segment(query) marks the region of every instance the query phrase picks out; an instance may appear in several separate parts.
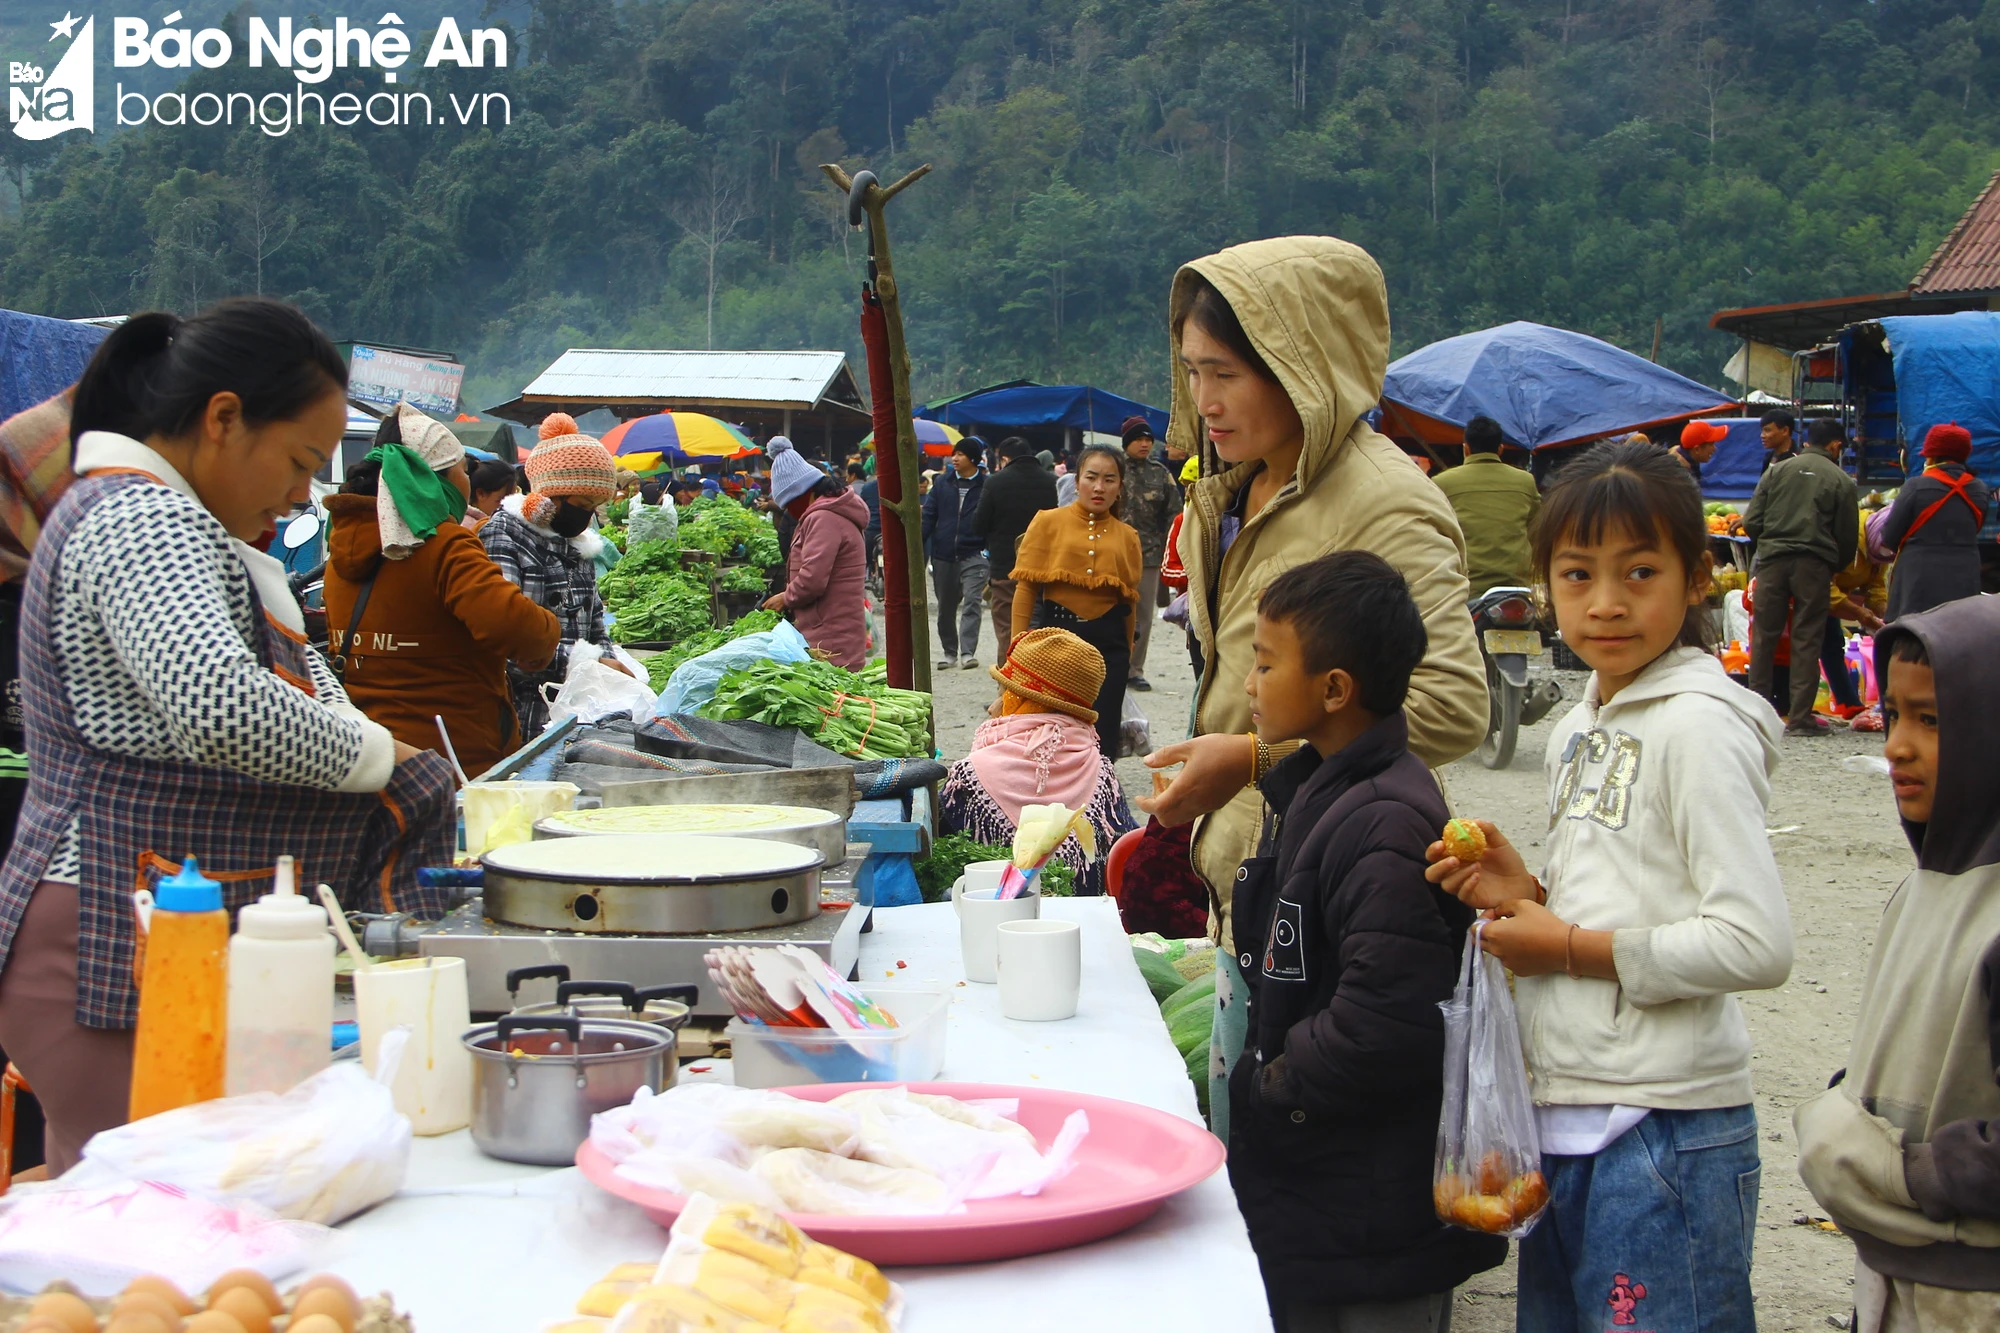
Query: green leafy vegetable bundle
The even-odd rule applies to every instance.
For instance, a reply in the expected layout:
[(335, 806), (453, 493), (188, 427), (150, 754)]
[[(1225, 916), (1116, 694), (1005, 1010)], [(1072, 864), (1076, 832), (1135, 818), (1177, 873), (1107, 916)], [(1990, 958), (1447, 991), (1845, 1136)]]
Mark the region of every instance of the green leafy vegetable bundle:
[(659, 641), (677, 642), (712, 627), (712, 602), (707, 586), (678, 574), (645, 574), (620, 587), (628, 595), (616, 601), (607, 595), (606, 606), (616, 618), (611, 630), (612, 639), (620, 643)]
[(724, 592), (751, 592), (762, 593), (766, 587), (766, 578), (758, 569), (742, 565), (726, 567), (719, 577), (719, 587)]
[(929, 756), (930, 695), (892, 688), (881, 682), (880, 672), (856, 674), (824, 662), (785, 663), (762, 661), (724, 674), (713, 697), (700, 711), (703, 716), (725, 720), (749, 720), (800, 729), (829, 748), (857, 760)]
[(774, 627), (780, 619), (778, 612), (759, 609), (739, 618), (726, 629), (711, 629), (702, 631), (676, 643), (673, 648), (660, 652), (646, 661), (650, 683), (656, 692), (664, 691), (674, 670), (684, 663), (746, 635), (766, 631)]
[(679, 534), (683, 545), (714, 553), (720, 557), (733, 556), (741, 550), (752, 563), (763, 568), (780, 563), (774, 525), (771, 519), (724, 495), (703, 497), (693, 502), (681, 519)]

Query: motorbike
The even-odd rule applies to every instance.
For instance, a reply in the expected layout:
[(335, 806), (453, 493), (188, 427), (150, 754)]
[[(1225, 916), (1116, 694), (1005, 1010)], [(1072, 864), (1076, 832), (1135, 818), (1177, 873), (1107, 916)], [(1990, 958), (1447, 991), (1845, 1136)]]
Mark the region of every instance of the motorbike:
[(1479, 760), (1489, 769), (1505, 769), (1514, 759), (1520, 727), (1531, 726), (1547, 714), (1562, 697), (1559, 684), (1547, 678), (1530, 687), (1529, 659), (1542, 656), (1545, 650), (1531, 589), (1497, 585), (1475, 598), (1470, 607), (1485, 669), (1489, 701), (1488, 731), (1478, 750)]

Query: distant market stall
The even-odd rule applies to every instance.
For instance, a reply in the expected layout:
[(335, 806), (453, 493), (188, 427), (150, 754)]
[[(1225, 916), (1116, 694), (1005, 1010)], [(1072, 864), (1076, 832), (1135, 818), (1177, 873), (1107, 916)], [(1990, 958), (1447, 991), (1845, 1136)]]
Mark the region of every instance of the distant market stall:
[(1384, 378), (1381, 403), (1384, 433), (1437, 445), (1462, 443), (1465, 423), (1482, 414), (1498, 422), (1508, 443), (1538, 451), (1621, 433), (1664, 426), (1738, 406), (1731, 397), (1590, 335), (1522, 321), (1435, 342), (1391, 363)]
[(1124, 421), (1133, 415), (1145, 418), (1158, 438), (1165, 438), (1168, 417), (1166, 411), (1090, 385), (1045, 385), (1019, 379), (917, 407), (915, 416), (951, 426), (963, 433), (978, 433), (992, 445), (1002, 436), (1020, 435), (1053, 452), (1069, 452), (1080, 446), (1083, 431), (1118, 436)]
[(565, 351), (513, 399), (485, 410), (490, 414), (532, 426), (556, 410), (576, 416), (604, 407), (625, 421), (679, 408), (707, 413), (739, 425), (759, 442), (783, 433), (802, 448), (835, 460), (853, 450), (874, 425), (844, 354), (838, 351), (753, 351), (576, 349)]

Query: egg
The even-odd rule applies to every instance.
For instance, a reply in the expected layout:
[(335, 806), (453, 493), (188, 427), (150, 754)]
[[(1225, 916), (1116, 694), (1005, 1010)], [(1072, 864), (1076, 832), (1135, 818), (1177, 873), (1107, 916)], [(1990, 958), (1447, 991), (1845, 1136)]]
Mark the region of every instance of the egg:
[(139, 1291), (129, 1291), (117, 1299), (111, 1317), (114, 1323), (121, 1317), (129, 1313), (149, 1313), (157, 1316), (171, 1333), (180, 1329), (182, 1322), (181, 1312), (176, 1309), (161, 1295), (149, 1290)]
[(191, 1317), (183, 1327), (184, 1333), (248, 1333), (243, 1324), (228, 1312), (213, 1307)]
[(98, 1325), (97, 1316), (89, 1304), (76, 1295), (65, 1292), (50, 1292), (37, 1299), (29, 1309), (29, 1318), (40, 1318), (45, 1321), (64, 1325), (73, 1333), (97, 1333)]
[(354, 1304), (344, 1290), (329, 1286), (321, 1286), (302, 1293), (295, 1302), (292, 1313), (295, 1322), (319, 1313), (328, 1316), (341, 1325), (344, 1333), (352, 1333), (357, 1314)]
[(260, 1273), (249, 1269), (236, 1269), (224, 1274), (212, 1283), (208, 1292), (208, 1303), (212, 1307), (220, 1294), (233, 1288), (245, 1288), (251, 1290), (263, 1299), (268, 1314), (274, 1316), (284, 1312), (284, 1304), (274, 1285)]
[(165, 1301), (177, 1315), (184, 1317), (195, 1312), (197, 1308), (194, 1302), (170, 1281), (156, 1275), (145, 1275), (133, 1280), (125, 1290), (124, 1295), (131, 1295), (148, 1293), (156, 1295)]
[(332, 1273), (319, 1273), (305, 1280), (293, 1293), (294, 1301), (313, 1291), (325, 1288), (337, 1291), (345, 1298), (351, 1318), (358, 1318), (362, 1303), (354, 1289), (344, 1280)]
[(70, 1333), (70, 1328), (67, 1323), (48, 1317), (31, 1317), (17, 1329), (15, 1333)]
[(246, 1287), (235, 1287), (217, 1294), (211, 1301), (209, 1310), (225, 1312), (237, 1319), (248, 1333), (270, 1333), (272, 1318), (260, 1294)]
[(179, 1323), (168, 1324), (155, 1309), (148, 1307), (139, 1307), (124, 1310), (114, 1316), (106, 1328), (106, 1333), (173, 1333)]
[(337, 1319), (325, 1314), (313, 1314), (301, 1319), (295, 1319), (289, 1326), (288, 1333), (345, 1333), (344, 1327)]

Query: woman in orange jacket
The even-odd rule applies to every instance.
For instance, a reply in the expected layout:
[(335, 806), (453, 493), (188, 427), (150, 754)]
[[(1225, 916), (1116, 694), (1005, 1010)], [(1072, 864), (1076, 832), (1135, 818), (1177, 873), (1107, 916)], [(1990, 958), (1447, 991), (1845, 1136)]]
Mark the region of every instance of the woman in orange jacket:
[(405, 404), (383, 421), (373, 453), (349, 470), (343, 491), (327, 500), (332, 522), (324, 589), (331, 650), (353, 704), (407, 745), (443, 752), (436, 719), (442, 716), (462, 767), (475, 777), (523, 743), (505, 671), (509, 658), (532, 669), (551, 660), (560, 636), (559, 620), (506, 579), (463, 518), (469, 490), (462, 447), (446, 427)]

